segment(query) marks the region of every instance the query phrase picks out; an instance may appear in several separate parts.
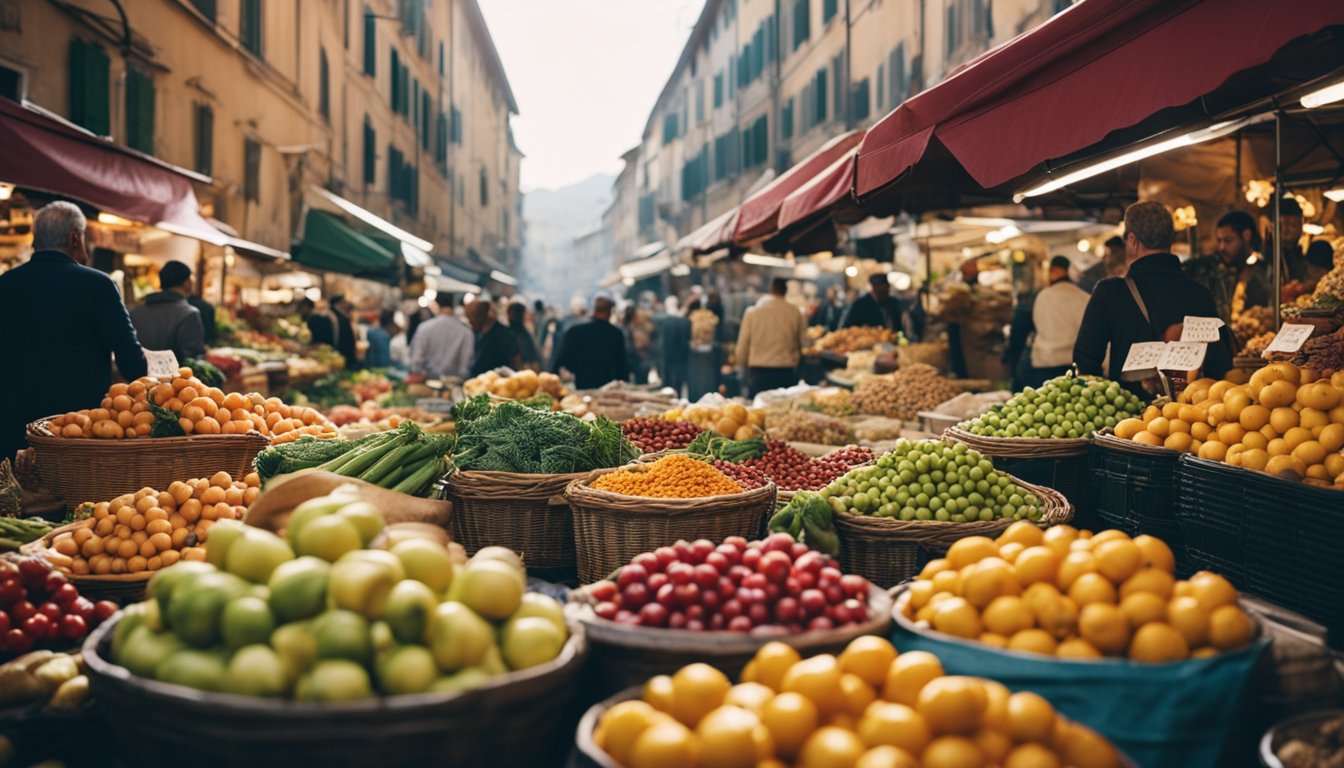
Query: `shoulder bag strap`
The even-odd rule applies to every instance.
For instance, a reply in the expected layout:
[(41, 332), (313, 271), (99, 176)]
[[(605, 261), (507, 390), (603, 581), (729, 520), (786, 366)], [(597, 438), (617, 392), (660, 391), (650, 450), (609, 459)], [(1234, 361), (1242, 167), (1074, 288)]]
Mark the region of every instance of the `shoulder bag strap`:
[(1124, 280), (1142, 315), (1153, 333), (1155, 341), (1162, 341), (1162, 334), (1158, 334), (1153, 324), (1151, 318), (1145, 303), (1132, 277), (1126, 276)]

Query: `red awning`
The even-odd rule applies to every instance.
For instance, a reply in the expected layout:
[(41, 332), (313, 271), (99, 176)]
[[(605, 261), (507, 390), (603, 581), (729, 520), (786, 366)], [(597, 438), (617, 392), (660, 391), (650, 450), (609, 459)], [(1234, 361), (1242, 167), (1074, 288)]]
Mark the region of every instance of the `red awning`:
[(229, 237), (210, 225), (201, 214), (190, 181), (210, 182), (209, 178), (180, 169), (101, 138), (39, 110), (0, 97), (0, 181), (80, 200), (101, 210), (220, 246), (227, 244)]
[(690, 249), (696, 254), (706, 254), (731, 245), (739, 214), (739, 208), (735, 207), (705, 224), (679, 240), (676, 245), (677, 250)]
[(736, 243), (743, 245), (769, 236), (779, 229), (778, 218), (781, 207), (787, 197), (825, 170), (863, 139), (863, 131), (851, 131), (832, 139), (810, 155), (793, 166), (743, 202), (733, 239)]
[[(861, 198), (885, 188), (923, 160), (935, 142), (981, 188), (990, 189), (1026, 174), (1041, 164), (1096, 145), (1114, 131), (1133, 126), (1167, 108), (1190, 104), (1212, 93), (1236, 74), (1267, 63), (1288, 42), (1344, 22), (1344, 3), (1339, 0), (1301, 0), (1287, 5), (1259, 0), (1084, 0), (1046, 23), (979, 57), (948, 79), (903, 103), (869, 130), (858, 156), (855, 191)], [(1338, 66), (1337, 62), (1323, 62), (1323, 73)], [(1251, 100), (1273, 94), (1245, 93)]]
[(838, 205), (852, 200), (851, 193), (853, 186), (858, 146), (848, 150), (823, 171), (788, 195), (780, 206), (777, 224), (781, 231), (801, 221), (831, 210)]

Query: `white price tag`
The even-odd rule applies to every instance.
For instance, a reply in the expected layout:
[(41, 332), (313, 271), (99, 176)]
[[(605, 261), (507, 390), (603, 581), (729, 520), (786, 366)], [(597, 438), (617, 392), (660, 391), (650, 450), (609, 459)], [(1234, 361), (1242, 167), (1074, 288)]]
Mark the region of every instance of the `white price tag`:
[(1220, 318), (1210, 317), (1185, 316), (1180, 342), (1215, 342), (1220, 340), (1220, 328), (1225, 324)]
[(1315, 330), (1313, 325), (1285, 323), (1265, 351), (1263, 356), (1267, 357), (1274, 352), (1292, 353), (1299, 350)]
[(148, 370), (147, 374), (150, 378), (163, 379), (171, 379), (177, 376), (180, 366), (174, 352), (170, 350), (154, 350), (144, 349)]
[(1160, 369), (1185, 372), (1198, 369), (1204, 360), (1207, 350), (1207, 344), (1203, 342), (1173, 342), (1167, 344), (1163, 358), (1159, 365)]
[(1144, 342), (1131, 345), (1122, 368), (1123, 372), (1151, 370), (1156, 370), (1165, 353), (1166, 347), (1165, 342)]

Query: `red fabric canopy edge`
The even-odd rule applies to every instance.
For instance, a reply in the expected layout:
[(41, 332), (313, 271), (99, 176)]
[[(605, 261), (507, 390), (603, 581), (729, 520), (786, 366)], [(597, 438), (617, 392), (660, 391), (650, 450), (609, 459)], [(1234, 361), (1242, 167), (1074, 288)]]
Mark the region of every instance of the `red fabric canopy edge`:
[(733, 236), (734, 242), (742, 244), (773, 234), (778, 229), (777, 220), (782, 204), (787, 197), (830, 166), (841, 156), (859, 144), (863, 140), (864, 132), (855, 130), (842, 134), (832, 139), (741, 203), (736, 230)]
[(850, 198), (854, 180), (857, 146), (848, 151), (824, 170), (786, 197), (780, 207), (778, 218), (778, 227), (781, 231), (807, 218), (830, 209), (837, 204)]
[(697, 254), (704, 254), (732, 245), (740, 208), (734, 208), (716, 217), (679, 240), (675, 246), (679, 249), (690, 249)]

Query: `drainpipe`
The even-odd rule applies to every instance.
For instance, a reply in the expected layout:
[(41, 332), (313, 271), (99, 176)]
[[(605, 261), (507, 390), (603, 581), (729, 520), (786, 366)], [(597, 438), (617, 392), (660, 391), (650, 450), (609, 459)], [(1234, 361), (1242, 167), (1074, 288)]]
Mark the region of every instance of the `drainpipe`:
[(851, 0), (844, 0), (844, 14), (845, 34), (843, 75), (844, 83), (845, 122), (846, 130), (852, 130), (855, 124), (853, 100), (853, 86), (851, 82), (851, 53), (852, 37)]

